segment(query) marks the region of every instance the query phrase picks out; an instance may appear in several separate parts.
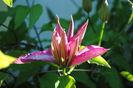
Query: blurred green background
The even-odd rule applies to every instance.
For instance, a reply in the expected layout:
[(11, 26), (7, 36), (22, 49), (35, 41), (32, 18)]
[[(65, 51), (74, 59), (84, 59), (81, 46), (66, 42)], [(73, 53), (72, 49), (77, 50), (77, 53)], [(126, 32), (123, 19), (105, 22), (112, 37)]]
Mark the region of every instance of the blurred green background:
[[(56, 14), (60, 17), (61, 24), (67, 32), (68, 27), (69, 29), (69, 24), (71, 15), (73, 16), (75, 24), (75, 31), (87, 20), (89, 19), (89, 24), (82, 45), (90, 45), (92, 44), (97, 45), (98, 43), (103, 20), (109, 21), (106, 23), (102, 41), (101, 46), (111, 49), (103, 56), (108, 62), (111, 66), (111, 69), (106, 67), (100, 66), (95, 64), (91, 64), (85, 63), (80, 65), (75, 68), (80, 69), (88, 69), (88, 72), (72, 72), (72, 75), (75, 79), (77, 88), (133, 88), (133, 22), (131, 18), (133, 9), (131, 4), (126, 0), (108, 0), (109, 11), (108, 13), (104, 7), (102, 12), (101, 10), (104, 0), (14, 0), (13, 7), (11, 8), (9, 7), (0, 0), (0, 50), (7, 54), (11, 56), (17, 57), (23, 54), (29, 53), (35, 51), (46, 50), (50, 47), (51, 39), (51, 35), (53, 31), (56, 24)], [(42, 62), (34, 62), (27, 64), (19, 65), (13, 64), (9, 67), (5, 69), (0, 70), (0, 88), (54, 88), (55, 83), (57, 79), (58, 75), (56, 72), (47, 72), (51, 70), (55, 70), (57, 69)]]

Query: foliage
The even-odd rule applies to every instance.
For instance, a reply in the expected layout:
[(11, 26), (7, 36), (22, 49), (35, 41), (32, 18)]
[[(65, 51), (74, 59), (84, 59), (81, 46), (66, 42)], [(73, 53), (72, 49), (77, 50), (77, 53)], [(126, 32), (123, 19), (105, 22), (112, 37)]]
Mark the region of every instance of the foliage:
[(95, 64), (103, 66), (110, 68), (111, 68), (111, 67), (105, 59), (101, 56), (98, 56), (88, 61), (88, 63), (93, 64)]
[(12, 5), (13, 1), (11, 0), (4, 0), (2, 1), (10, 7), (12, 7)]
[(126, 71), (123, 71), (122, 70), (121, 75), (127, 79), (129, 81), (133, 82), (133, 75), (130, 73)]
[[(6, 11), (0, 11), (0, 50), (9, 55), (8, 56), (0, 52), (0, 88), (77, 88), (132, 88), (133, 84), (132, 82), (133, 64), (133, 53), (132, 55), (133, 49), (133, 19), (132, 21), (133, 15), (133, 11), (132, 4), (131, 0), (112, 0), (112, 4), (111, 2), (108, 3), (110, 11), (109, 13), (110, 15), (107, 20), (108, 22), (104, 24), (104, 29), (103, 26), (104, 22), (100, 20), (101, 10), (102, 2), (107, 0), (83, 0), (82, 7), (78, 6), (76, 0), (71, 0), (71, 2), (79, 10), (74, 14), (72, 14), (75, 21), (80, 23), (74, 26), (78, 28), (89, 18), (89, 24), (82, 45), (86, 46), (90, 44), (98, 45), (100, 39), (101, 39), (100, 45), (110, 49), (110, 51), (103, 56), (99, 56), (100, 59), (93, 59), (87, 62), (93, 63), (97, 64), (92, 64), (84, 63), (74, 68), (70, 75), (63, 76), (60, 74), (62, 70), (56, 68), (58, 67), (51, 66), (44, 62), (39, 62), (39, 61), (26, 64), (12, 64), (15, 58), (23, 54), (24, 54), (45, 49), (50, 46), (51, 39), (41, 39), (42, 34), (48, 31), (53, 33), (55, 22), (55, 13), (47, 7), (47, 13), (42, 9), (42, 5), (38, 4), (32, 4), (32, 6), (26, 5), (20, 5), (12, 6), (12, 0), (0, 0), (5, 2), (8, 6)], [(48, 23), (44, 23), (40, 28), (36, 23), (37, 23), (42, 13), (47, 14), (50, 20)], [(63, 28), (68, 29), (69, 21), (61, 17), (61, 24)], [(31, 36), (31, 31), (35, 31), (36, 37)], [(102, 38), (98, 38), (101, 36), (101, 28), (103, 31)], [(33, 0), (25, 0), (31, 2)], [(49, 45), (43, 45), (47, 43)], [(68, 67), (66, 70), (70, 70)], [(112, 68), (106, 68), (111, 67)], [(63, 13), (66, 11), (62, 12)]]
[(16, 60), (15, 58), (4, 54), (0, 51), (0, 69), (6, 68)]

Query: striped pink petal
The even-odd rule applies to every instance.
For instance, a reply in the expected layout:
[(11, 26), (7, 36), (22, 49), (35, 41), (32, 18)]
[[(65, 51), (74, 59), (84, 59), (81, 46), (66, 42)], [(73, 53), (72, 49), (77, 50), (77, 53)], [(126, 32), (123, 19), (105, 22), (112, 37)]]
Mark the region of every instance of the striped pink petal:
[(66, 58), (68, 50), (67, 47), (68, 40), (67, 39), (66, 33), (63, 29), (60, 24), (59, 18), (57, 16), (57, 25), (54, 31), (52, 38), (52, 44), (51, 44), (53, 56), (54, 56), (57, 64), (64, 64), (62, 65), (66, 64), (66, 59), (68, 58)]
[(75, 40), (78, 36), (79, 38), (80, 45), (85, 34), (88, 23), (88, 20), (87, 22), (83, 24), (76, 34), (77, 35), (74, 35), (71, 39), (70, 37), (70, 41), (73, 40)]
[(69, 49), (70, 47), (68, 58), (69, 58), (67, 64), (69, 66), (73, 60), (75, 56), (78, 51), (79, 45), (79, 36), (77, 39), (69, 42)]
[(49, 51), (38, 51), (40, 52), (35, 52), (23, 55), (18, 58), (14, 63), (17, 64), (21, 64), (28, 63), (34, 61), (43, 61), (50, 62), (54, 63), (54, 59), (52, 55)]
[(73, 61), (72, 62), (71, 67), (73, 65), (77, 65), (82, 63), (97, 56), (101, 55), (108, 51), (110, 49), (106, 49), (102, 47), (93, 45), (89, 45), (91, 46), (88, 46), (78, 52), (75, 57)]
[(68, 40), (72, 37), (73, 37), (74, 30), (74, 26), (73, 17), (71, 16), (70, 26), (68, 30)]

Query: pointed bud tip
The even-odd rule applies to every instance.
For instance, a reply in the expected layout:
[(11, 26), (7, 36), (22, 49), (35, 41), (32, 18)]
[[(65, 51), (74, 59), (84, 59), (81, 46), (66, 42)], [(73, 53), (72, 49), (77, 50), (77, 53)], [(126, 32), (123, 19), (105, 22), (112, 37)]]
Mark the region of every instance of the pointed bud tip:
[(73, 20), (73, 16), (71, 14), (71, 20)]
[(88, 18), (86, 22), (89, 22), (89, 20)]
[(56, 21), (59, 25), (59, 17), (56, 13)]
[(111, 49), (106, 49), (108, 51)]
[(72, 25), (73, 26), (74, 26), (74, 22), (72, 14), (71, 16), (71, 20), (70, 21)]
[(87, 21), (85, 23), (86, 27), (88, 25), (89, 21), (89, 19), (87, 19)]

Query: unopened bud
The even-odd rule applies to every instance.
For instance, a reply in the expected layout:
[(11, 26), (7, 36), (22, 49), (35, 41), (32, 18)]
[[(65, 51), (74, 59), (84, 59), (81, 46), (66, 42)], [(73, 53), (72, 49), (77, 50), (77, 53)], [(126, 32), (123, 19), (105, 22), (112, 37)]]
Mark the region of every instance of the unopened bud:
[(92, 5), (91, 0), (82, 0), (82, 5), (84, 10), (88, 12), (91, 11), (92, 7)]
[(110, 14), (110, 8), (109, 8), (107, 0), (104, 0), (100, 9), (100, 19), (104, 22), (109, 20)]

